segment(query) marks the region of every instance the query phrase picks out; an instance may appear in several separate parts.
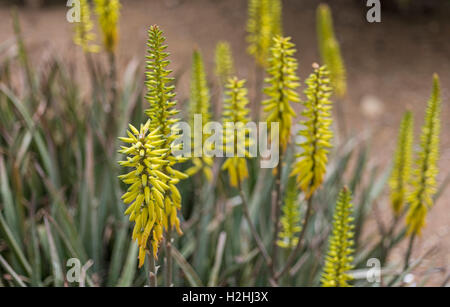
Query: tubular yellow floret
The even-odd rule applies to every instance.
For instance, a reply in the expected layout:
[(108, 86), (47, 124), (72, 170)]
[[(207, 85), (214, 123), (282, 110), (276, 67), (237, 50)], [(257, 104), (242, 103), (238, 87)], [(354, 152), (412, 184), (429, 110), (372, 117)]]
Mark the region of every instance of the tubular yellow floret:
[(333, 220), (333, 228), (329, 240), (329, 247), (325, 262), (321, 280), (322, 286), (327, 287), (349, 287), (348, 281), (353, 278), (347, 272), (353, 268), (353, 250), (354, 243), (353, 239), (354, 235), (353, 215), (353, 206), (351, 203), (351, 193), (348, 189), (344, 187), (339, 194)]
[(412, 158), (413, 142), (413, 120), (412, 113), (408, 111), (404, 116), (401, 123), (397, 142), (397, 146), (395, 154), (393, 168), (389, 182), (389, 185), (391, 189), (391, 204), (395, 215), (399, 216), (401, 213), (409, 193)]
[(274, 44), (271, 50), (271, 57), (269, 60), (269, 66), (267, 70), (269, 77), (265, 80), (268, 85), (264, 88), (264, 92), (269, 98), (262, 102), (266, 116), (266, 120), (270, 129), (272, 123), (279, 122), (279, 139), (282, 150), (285, 150), (290, 138), (290, 134), (293, 118), (297, 115), (289, 103), (294, 102), (300, 102), (299, 96), (296, 90), (300, 85), (297, 75), (297, 61), (293, 56), (296, 51), (295, 46), (290, 40), (290, 37), (282, 37), (278, 36), (274, 38)]
[(439, 159), (440, 127), (440, 120), (441, 104), (439, 78), (435, 73), (433, 80), (433, 87), (431, 96), (428, 102), (425, 118), (425, 122), (422, 128), (422, 133), (420, 137), (420, 148), (413, 172), (412, 181), (412, 191), (408, 198), (409, 207), (406, 219), (409, 234), (420, 234), (425, 224), (425, 220), (428, 209), (433, 205), (433, 197), (437, 189), (436, 177), (438, 173), (438, 168), (437, 164)]
[(329, 86), (328, 69), (324, 66), (320, 67), (314, 63), (314, 71), (305, 82), (308, 87), (305, 91), (307, 99), (303, 102), (305, 108), (302, 115), (308, 119), (300, 123), (306, 127), (298, 132), (305, 140), (299, 144), (303, 151), (297, 155), (298, 160), (294, 165), (291, 175), (297, 176), (297, 183), (301, 190), (305, 193), (305, 197), (309, 198), (312, 194), (321, 184), (325, 176), (329, 150), (332, 146), (330, 142), (333, 134), (330, 128), (332, 122), (331, 115), (331, 102), (328, 100), (331, 95), (331, 87)]

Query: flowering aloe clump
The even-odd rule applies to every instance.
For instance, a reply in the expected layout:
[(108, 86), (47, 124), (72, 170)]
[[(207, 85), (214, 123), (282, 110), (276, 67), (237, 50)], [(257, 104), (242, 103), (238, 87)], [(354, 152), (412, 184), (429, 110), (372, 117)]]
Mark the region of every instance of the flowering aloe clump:
[(114, 52), (117, 45), (118, 37), (118, 23), (120, 12), (120, 8), (121, 6), (119, 0), (94, 0), (95, 6), (95, 10), (99, 18), (99, 23), (102, 31), (105, 50), (111, 53)]
[(353, 206), (351, 203), (351, 193), (345, 186), (339, 193), (333, 220), (333, 226), (332, 233), (329, 239), (329, 249), (326, 257), (324, 269), (321, 280), (323, 287), (345, 287), (349, 286), (347, 282), (353, 278), (347, 272), (353, 268), (353, 249), (354, 243), (353, 239), (354, 235), (353, 228), (354, 228), (352, 215), (353, 211)]
[(412, 158), (413, 142), (413, 120), (412, 113), (408, 111), (405, 114), (401, 123), (397, 143), (393, 168), (389, 183), (391, 190), (391, 203), (395, 215), (399, 216), (401, 213), (409, 193), (410, 178)]
[(163, 237), (164, 192), (169, 188), (166, 183), (167, 176), (160, 171), (169, 162), (161, 158), (166, 154), (167, 149), (160, 149), (160, 145), (165, 142), (158, 128), (150, 131), (150, 120), (148, 120), (145, 125), (141, 125), (139, 130), (130, 124), (129, 126), (128, 137), (122, 137), (120, 140), (131, 145), (128, 147), (123, 146), (119, 152), (127, 156), (126, 160), (118, 162), (121, 166), (130, 168), (133, 170), (119, 177), (124, 183), (129, 185), (128, 191), (121, 197), (125, 204), (130, 204), (124, 213), (129, 216), (129, 220), (135, 222), (132, 237), (139, 244), (139, 268), (143, 265), (145, 258), (145, 252), (147, 248), (147, 241), (150, 240), (153, 254), (156, 257), (159, 244)]
[(434, 74), (433, 83), (433, 87), (431, 96), (428, 102), (424, 124), (422, 128), (422, 133), (420, 139), (420, 148), (413, 173), (412, 185), (413, 187), (412, 191), (408, 198), (409, 208), (407, 215), (406, 222), (409, 234), (420, 234), (425, 224), (425, 220), (428, 209), (433, 205), (433, 197), (437, 189), (436, 177), (438, 173), (438, 168), (437, 163), (439, 159), (440, 127), (440, 120), (441, 104), (439, 80), (438, 76)]
[[(244, 126), (249, 122), (249, 110), (247, 106), (248, 102), (247, 95), (247, 89), (244, 87), (246, 80), (238, 80), (236, 77), (228, 79), (225, 104), (223, 115), (223, 120), (225, 131), (224, 141), (225, 147), (224, 152), (233, 152), (234, 156), (227, 158), (222, 167), (223, 170), (228, 170), (230, 185), (236, 188), (245, 179), (248, 177), (248, 172), (246, 159), (249, 155), (247, 148), (249, 145), (249, 140)], [(236, 129), (226, 129), (227, 124), (233, 124)]]
[(326, 168), (328, 160), (327, 154), (331, 145), (330, 141), (333, 136), (330, 126), (332, 122), (331, 115), (331, 103), (329, 99), (331, 95), (331, 90), (329, 77), (329, 73), (325, 66), (320, 67), (315, 63), (314, 71), (305, 82), (308, 86), (305, 92), (307, 98), (303, 103), (305, 107), (302, 115), (308, 119), (300, 123), (306, 127), (298, 132), (305, 140), (299, 144), (303, 151), (298, 154), (298, 161), (295, 163), (291, 174), (297, 176), (297, 183), (308, 199), (312, 194), (322, 183), (326, 172)]
[(84, 52), (98, 52), (99, 49), (97, 45), (91, 43), (95, 40), (95, 33), (92, 32), (93, 28), (93, 23), (90, 16), (91, 15), (90, 10), (89, 3), (85, 0), (80, 0), (80, 22), (75, 22), (75, 33), (74, 40), (75, 44), (81, 46)]
[(292, 123), (292, 119), (297, 115), (289, 103), (294, 102), (300, 102), (300, 98), (296, 90), (300, 85), (297, 73), (298, 62), (293, 56), (296, 51), (295, 46), (290, 40), (290, 37), (282, 37), (278, 36), (274, 38), (274, 44), (271, 50), (271, 56), (269, 60), (269, 66), (266, 73), (270, 76), (265, 80), (268, 85), (264, 88), (264, 92), (269, 98), (262, 102), (266, 115), (266, 120), (270, 129), (272, 123), (279, 122), (279, 140), (282, 150), (285, 150), (290, 138), (290, 134)]

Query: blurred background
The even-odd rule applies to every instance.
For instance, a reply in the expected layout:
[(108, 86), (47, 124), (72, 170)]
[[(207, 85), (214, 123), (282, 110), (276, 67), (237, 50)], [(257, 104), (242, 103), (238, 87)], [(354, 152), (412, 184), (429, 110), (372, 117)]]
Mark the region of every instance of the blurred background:
[[(442, 124), (440, 170), (438, 181), (443, 182), (450, 170), (450, 50), (450, 0), (394, 0), (382, 1), (381, 23), (367, 23), (365, 1), (341, 0), (327, 1), (305, 0), (283, 0), (283, 23), (285, 35), (291, 36), (298, 48), (299, 74), (303, 81), (311, 71), (311, 63), (320, 62), (315, 29), (315, 12), (319, 3), (329, 3), (333, 14), (335, 29), (347, 70), (348, 84), (348, 94), (345, 100), (345, 120), (352, 133), (371, 133), (371, 165), (389, 165), (394, 149), (398, 126), (404, 111), (408, 109), (415, 112), (416, 141), (422, 123), (426, 104), (431, 91), (432, 73), (439, 73), (442, 87)], [(167, 38), (172, 68), (177, 78), (177, 98), (182, 109), (189, 98), (189, 86), (191, 55), (194, 48), (200, 49), (204, 57), (208, 76), (213, 77), (215, 44), (220, 40), (227, 40), (231, 45), (238, 77), (252, 81), (254, 77), (254, 61), (246, 52), (246, 38), (247, 0), (124, 0), (122, 4), (120, 24), (120, 39), (117, 54), (119, 80), (123, 80), (132, 62), (137, 68), (137, 75), (144, 79), (144, 60), (148, 27), (153, 24), (159, 25)], [(0, 0), (0, 64), (8, 56), (9, 48), (15, 44), (15, 40), (11, 10), (13, 5), (17, 6), (18, 15), (22, 26), (22, 35), (28, 54), (29, 60), (35, 70), (45, 70), (54, 58), (68, 65), (70, 71), (68, 75), (79, 82), (82, 96), (87, 94), (90, 85), (82, 50), (73, 43), (73, 27), (66, 20), (66, 0), (32, 0), (14, 1)], [(433, 254), (425, 258), (422, 268), (449, 271), (450, 264), (450, 189), (446, 189), (428, 216), (427, 226), (414, 249), (420, 256), (432, 247), (437, 246)], [(378, 210), (382, 216), (389, 215), (390, 210), (388, 202), (380, 200)], [(392, 254), (393, 259), (402, 257), (403, 244), (401, 249)], [(12, 73), (10, 77), (20, 79), (21, 75)], [(98, 55), (99, 61), (105, 60), (102, 55)]]

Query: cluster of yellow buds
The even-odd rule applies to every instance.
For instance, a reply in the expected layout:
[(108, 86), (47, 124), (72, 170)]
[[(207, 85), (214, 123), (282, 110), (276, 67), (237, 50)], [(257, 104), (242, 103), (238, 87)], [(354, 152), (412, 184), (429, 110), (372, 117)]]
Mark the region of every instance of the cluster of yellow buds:
[[(139, 248), (139, 267), (143, 265), (145, 258), (145, 251), (147, 248), (147, 242), (149, 238), (153, 253), (156, 258), (159, 244), (163, 237), (163, 227), (167, 227), (167, 218), (165, 212), (175, 210), (164, 201), (164, 195), (167, 190), (173, 190), (173, 184), (175, 184), (181, 179), (176, 177), (170, 178), (160, 170), (169, 162), (162, 158), (166, 153), (168, 149), (160, 149), (160, 145), (165, 142), (158, 129), (149, 131), (150, 123), (150, 119), (143, 125), (141, 125), (139, 130), (133, 126), (129, 125), (128, 137), (122, 137), (120, 140), (131, 145), (128, 147), (122, 146), (120, 153), (127, 155), (126, 160), (118, 162), (121, 166), (133, 168), (133, 171), (118, 177), (125, 183), (129, 185), (128, 190), (122, 197), (125, 204), (130, 204), (124, 213), (129, 216), (129, 220), (135, 222), (132, 238), (137, 241)], [(179, 230), (179, 221), (172, 219)], [(181, 199), (179, 193), (177, 198)]]

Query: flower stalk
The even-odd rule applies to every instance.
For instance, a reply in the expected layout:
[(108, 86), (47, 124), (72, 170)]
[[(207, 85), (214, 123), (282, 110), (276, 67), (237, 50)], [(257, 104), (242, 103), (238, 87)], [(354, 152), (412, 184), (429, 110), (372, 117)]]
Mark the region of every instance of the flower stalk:
[(297, 70), (298, 66), (297, 61), (293, 55), (296, 51), (295, 46), (291, 41), (290, 37), (275, 36), (273, 40), (273, 46), (271, 49), (271, 55), (267, 72), (269, 76), (266, 80), (267, 85), (264, 89), (264, 93), (269, 97), (262, 102), (266, 115), (266, 120), (271, 131), (273, 123), (279, 124), (278, 147), (279, 145), (279, 161), (276, 172), (275, 186), (272, 195), (273, 236), (272, 247), (272, 266), (276, 265), (278, 250), (277, 238), (280, 227), (280, 214), (282, 202), (282, 189), (281, 176), (285, 150), (290, 139), (290, 132), (293, 118), (296, 114), (290, 103), (300, 101), (296, 88), (300, 86)]
[(415, 237), (420, 234), (425, 225), (425, 221), (428, 210), (433, 204), (433, 197), (437, 190), (437, 184), (436, 177), (438, 173), (439, 148), (440, 140), (440, 129), (441, 123), (440, 119), (441, 107), (441, 102), (439, 78), (436, 73), (433, 77), (433, 84), (431, 96), (427, 104), (425, 119), (420, 138), (420, 148), (413, 173), (412, 186), (412, 191), (408, 198), (409, 206), (406, 218), (407, 231), (410, 236), (409, 246), (405, 256), (404, 267), (405, 271), (409, 266), (410, 257), (412, 252)]

